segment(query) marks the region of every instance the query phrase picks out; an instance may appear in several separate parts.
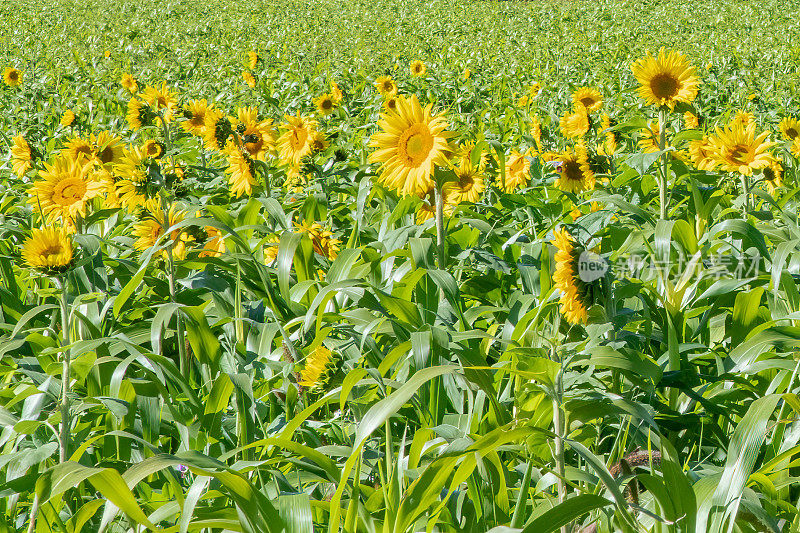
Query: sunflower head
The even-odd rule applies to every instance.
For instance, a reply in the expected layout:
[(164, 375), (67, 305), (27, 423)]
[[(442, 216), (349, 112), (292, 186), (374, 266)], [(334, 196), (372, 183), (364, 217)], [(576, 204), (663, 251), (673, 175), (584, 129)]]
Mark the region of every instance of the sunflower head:
[(395, 96), (390, 96), (384, 100), (383, 107), (386, 112), (396, 112), (397, 108), (398, 98)]
[(68, 127), (72, 125), (76, 117), (74, 113), (71, 109), (67, 109), (63, 114), (60, 120), (60, 125), (64, 127)]
[(686, 111), (684, 114), (684, 124), (686, 129), (699, 129), (701, 121), (700, 117), (691, 111)]
[(318, 112), (322, 116), (326, 116), (331, 114), (334, 110), (336, 106), (336, 102), (334, 98), (331, 94), (325, 94), (321, 95), (313, 100)]
[(254, 70), (256, 67), (258, 63), (260, 58), (258, 54), (254, 51), (250, 51), (246, 54), (248, 55), (248, 59), (247, 63), (248, 67), (250, 70)]
[(52, 165), (45, 163), (45, 169), (40, 172), (40, 179), (36, 180), (29, 192), (30, 196), (29, 202), (36, 210), (40, 210), (47, 220), (59, 219), (65, 224), (76, 219), (79, 215), (85, 218), (90, 200), (102, 194), (103, 190), (103, 184), (95, 180), (92, 170), (95, 165), (91, 162), (60, 156), (55, 159)]
[(234, 131), (232, 121), (220, 111), (209, 109), (206, 114), (204, 124), (204, 132), (203, 134), (206, 148), (210, 150), (223, 151)]
[(388, 112), (382, 115), (378, 122), (380, 130), (372, 136), (369, 146), (378, 149), (369, 156), (369, 162), (381, 164), (379, 171), (379, 181), (402, 195), (424, 195), (434, 186), (432, 176), (435, 165), (446, 165), (453, 150), (449, 140), (454, 134), (447, 131), (448, 125), (443, 115), (432, 115), (432, 103), (422, 108), (416, 95), (410, 97), (398, 96), (396, 112)]
[(341, 102), (343, 98), (343, 94), (337, 83), (334, 81), (330, 81), (330, 93), (336, 102), (337, 104)]
[(577, 193), (587, 190), (594, 190), (595, 182), (594, 174), (589, 163), (587, 150), (583, 144), (578, 144), (574, 150), (567, 150), (559, 154), (549, 154), (545, 157), (554, 167), (558, 176), (555, 183), (556, 187), (567, 192)]
[(384, 75), (377, 78), (375, 82), (375, 86), (380, 94), (386, 97), (396, 95), (399, 89), (393, 79), (389, 76)]
[(228, 157), (228, 167), (225, 172), (229, 175), (229, 182), (231, 193), (237, 198), (243, 195), (252, 195), (253, 187), (257, 184), (255, 163), (247, 151), (243, 151), (231, 144), (226, 152)]
[(589, 112), (593, 112), (597, 111), (602, 107), (603, 101), (602, 95), (596, 88), (588, 87), (579, 87), (572, 95), (573, 104), (576, 106), (582, 106)]
[(587, 109), (581, 105), (575, 106), (574, 112), (566, 112), (562, 117), (560, 121), (560, 127), (562, 135), (567, 138), (583, 137), (588, 132), (590, 125)]
[(246, 83), (250, 88), (255, 88), (256, 86), (256, 81), (251, 72), (247, 70), (243, 71), (242, 72), (242, 77)]
[(162, 81), (160, 87), (155, 87), (147, 86), (143, 92), (142, 97), (151, 107), (157, 111), (163, 111), (165, 120), (169, 120), (174, 112), (176, 111), (178, 106), (176, 94), (170, 90), (165, 81)]
[(48, 275), (56, 275), (65, 272), (73, 263), (73, 244), (68, 231), (59, 227), (46, 227), (41, 229), (33, 229), (30, 235), (23, 244), (22, 257), (27, 265)]
[(320, 344), (306, 359), (306, 363), (300, 373), (299, 385), (310, 390), (313, 393), (320, 392), (330, 383), (342, 366), (343, 358), (338, 354), (334, 354), (331, 350)]
[(585, 249), (581, 247), (566, 229), (562, 228), (554, 231), (554, 238), (552, 242), (557, 250), (555, 255), (556, 269), (553, 277), (556, 287), (561, 293), (561, 313), (570, 324), (586, 323), (588, 318), (588, 309), (599, 294), (599, 285), (597, 280), (590, 280), (581, 275), (580, 264), (582, 257), (585, 253)]
[(767, 141), (768, 131), (756, 136), (756, 124), (752, 122), (746, 125), (739, 122), (734, 122), (723, 128), (717, 128), (716, 133), (709, 139), (713, 147), (713, 157), (722, 170), (739, 173), (748, 176), (753, 174), (753, 170), (766, 168), (776, 160), (770, 150), (775, 143)]
[(280, 162), (285, 165), (290, 166), (299, 167), (301, 160), (312, 153), (311, 141), (316, 131), (317, 123), (315, 119), (305, 116), (301, 116), (298, 111), (297, 116), (285, 116), (286, 123), (283, 127), (285, 131), (277, 140), (277, 146)]
[(42, 159), (41, 154), (21, 135), (13, 137), (13, 144), (11, 149), (12, 161), (12, 170), (20, 178), (29, 170), (33, 167), (33, 162)]
[(420, 77), (425, 75), (426, 71), (426, 65), (420, 60), (415, 60), (410, 63), (410, 73), (414, 76)]
[(777, 189), (782, 186), (783, 168), (781, 164), (777, 161), (773, 161), (771, 165), (763, 169), (763, 182), (770, 193), (774, 194)]
[(152, 124), (156, 116), (154, 111), (149, 105), (134, 97), (129, 102), (126, 118), (132, 130), (137, 130), (141, 128)]
[(120, 83), (126, 90), (132, 94), (135, 94), (138, 90), (138, 83), (135, 77), (128, 73), (124, 73), (121, 78)]
[(506, 159), (505, 172), (505, 191), (510, 193), (517, 189), (524, 187), (528, 184), (529, 178), (530, 162), (527, 157), (527, 152), (522, 153), (514, 149)]
[(696, 75), (696, 70), (684, 55), (677, 51), (661, 48), (657, 56), (647, 52), (646, 56), (637, 60), (632, 67), (633, 73), (640, 85), (638, 92), (648, 105), (666, 106), (672, 110), (678, 102), (689, 103), (694, 100), (698, 92), (699, 79)]
[(22, 82), (22, 72), (14, 67), (7, 67), (3, 73), (3, 79), (6, 85), (11, 87), (15, 87), (19, 86)]
[(162, 142), (153, 139), (145, 141), (141, 148), (141, 151), (146, 158), (154, 159), (158, 159), (162, 157), (166, 148)]
[(792, 117), (786, 117), (780, 121), (779, 128), (786, 139), (793, 141), (800, 138), (800, 121)]

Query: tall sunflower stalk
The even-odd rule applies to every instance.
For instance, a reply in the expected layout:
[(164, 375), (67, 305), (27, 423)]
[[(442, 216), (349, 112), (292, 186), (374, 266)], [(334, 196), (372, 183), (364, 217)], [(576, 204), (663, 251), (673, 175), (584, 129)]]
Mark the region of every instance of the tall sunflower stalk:
[(665, 151), (667, 147), (666, 131), (667, 125), (667, 110), (666, 106), (662, 106), (659, 111), (659, 124), (660, 128), (658, 144), (659, 142), (659, 148), (662, 152), (660, 156), (659, 175), (658, 185), (659, 189), (660, 220), (667, 220), (668, 197), (667, 195), (668, 175), (668, 153)]
[(55, 278), (56, 285), (61, 289), (59, 301), (60, 308), (63, 352), (62, 357), (62, 381), (60, 405), (61, 419), (59, 430), (60, 449), (59, 454), (59, 463), (67, 462), (71, 445), (70, 430), (70, 410), (69, 399), (71, 375), (70, 374), (71, 352), (70, 346), (71, 342), (70, 333), (70, 316), (68, 304), (68, 286), (66, 274), (65, 276)]

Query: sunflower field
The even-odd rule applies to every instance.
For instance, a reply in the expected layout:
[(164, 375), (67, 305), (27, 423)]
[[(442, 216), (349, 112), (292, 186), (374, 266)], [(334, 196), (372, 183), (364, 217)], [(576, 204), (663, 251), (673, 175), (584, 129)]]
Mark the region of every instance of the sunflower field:
[(383, 533), (800, 532), (800, 96), (799, 2), (623, 0), (522, 2), (303, 0), (247, 5), (218, 0), (22, 3), (0, 2), (0, 128), (0, 532), (312, 532)]

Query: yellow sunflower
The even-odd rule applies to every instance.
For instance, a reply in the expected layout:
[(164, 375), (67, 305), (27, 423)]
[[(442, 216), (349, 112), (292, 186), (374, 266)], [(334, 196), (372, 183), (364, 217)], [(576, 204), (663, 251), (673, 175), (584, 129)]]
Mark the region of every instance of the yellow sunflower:
[(684, 114), (684, 123), (686, 129), (695, 129), (699, 128), (699, 118), (695, 114), (690, 111), (686, 111)]
[(796, 139), (800, 138), (800, 121), (792, 117), (786, 117), (781, 120), (779, 127), (780, 130), (786, 139), (794, 141)]
[(14, 143), (11, 149), (12, 161), (12, 171), (20, 178), (29, 170), (31, 169), (34, 158), (32, 149), (22, 135), (19, 135), (13, 138)]
[(566, 138), (570, 138), (581, 137), (587, 133), (589, 129), (589, 122), (586, 108), (577, 105), (573, 112), (566, 112), (560, 120), (560, 127), (562, 135)]
[(120, 83), (122, 86), (132, 94), (135, 94), (138, 90), (138, 83), (135, 77), (128, 73), (123, 73)]
[(454, 170), (458, 181), (446, 183), (443, 189), (443, 196), (449, 204), (457, 204), (463, 202), (478, 202), (485, 190), (485, 177), (483, 173), (487, 159), (487, 155), (481, 152), (476, 165), (473, 165), (471, 155), (474, 148), (474, 143), (464, 143), (459, 150), (458, 164)]
[(250, 88), (255, 88), (256, 85), (256, 81), (250, 71), (244, 70), (246, 71), (242, 71), (242, 77), (246, 83)]
[(312, 150), (311, 143), (311, 139), (313, 134), (316, 130), (317, 123), (313, 118), (301, 116), (298, 111), (297, 116), (285, 116), (286, 124), (282, 127), (286, 130), (279, 138), (277, 142), (277, 147), (281, 163), (290, 166), (298, 166), (302, 158), (310, 154)]
[(65, 224), (67, 220), (75, 220), (78, 215), (85, 217), (88, 204), (92, 198), (99, 196), (103, 193), (103, 185), (95, 180), (91, 172), (93, 164), (62, 157), (55, 158), (53, 166), (45, 163), (45, 169), (39, 172), (40, 178), (34, 182), (29, 192), (29, 203), (37, 210), (41, 209), (42, 214), (49, 220), (60, 218)]
[(471, 70), (469, 68), (465, 68), (465, 69), (462, 74), (462, 79), (463, 81), (467, 81), (469, 78), (471, 74)]
[(132, 97), (128, 104), (128, 110), (126, 115), (126, 119), (132, 130), (137, 130), (145, 126), (150, 126), (155, 116), (151, 107), (140, 100)]
[(72, 125), (76, 117), (74, 113), (71, 109), (67, 109), (63, 114), (60, 120), (60, 125), (64, 127), (68, 127)]
[(610, 157), (616, 153), (618, 146), (618, 140), (617, 133), (609, 130), (613, 125), (610, 117), (606, 112), (601, 117), (600, 133), (604, 138), (601, 145), (597, 149), (598, 154)]
[(3, 75), (3, 79), (6, 85), (11, 87), (15, 87), (19, 86), (22, 82), (22, 72), (15, 68), (11, 67), (7, 67), (4, 71)]
[(753, 114), (749, 112), (741, 111), (743, 110), (738, 110), (735, 114), (733, 120), (732, 118), (731, 124), (737, 123), (745, 126), (753, 122), (755, 118)]
[(778, 161), (773, 161), (771, 165), (763, 169), (763, 182), (770, 193), (774, 194), (777, 188), (782, 187), (783, 167)]
[[(163, 211), (159, 209), (149, 212), (144, 212), (141, 220), (133, 225), (133, 235), (138, 238), (134, 243), (134, 248), (142, 252), (147, 250), (157, 243), (167, 229), (184, 220), (186, 213), (177, 209), (173, 206), (169, 211), (166, 223)], [(167, 257), (167, 250), (171, 248), (173, 257), (177, 259), (184, 259), (189, 236), (178, 228), (169, 234), (169, 247), (159, 252), (162, 257)]]
[(227, 150), (228, 160), (228, 165), (226, 172), (229, 176), (229, 182), (231, 193), (237, 198), (245, 194), (251, 196), (253, 186), (257, 184), (256, 177), (255, 163), (249, 154), (243, 152), (236, 147), (231, 145), (229, 150)]
[(255, 107), (242, 107), (237, 109), (237, 119), (234, 126), (240, 133), (242, 144), (242, 148), (248, 153), (251, 158), (262, 161), (266, 160), (266, 156), (275, 151), (275, 145), (276, 141), (273, 123), (271, 119), (260, 120), (258, 116), (258, 109)]
[(396, 95), (398, 91), (398, 87), (394, 81), (390, 76), (381, 76), (376, 79), (374, 84), (377, 89), (379, 93), (385, 97)]
[(146, 156), (139, 147), (133, 147), (129, 150), (125, 150), (120, 162), (114, 166), (114, 171), (120, 178), (117, 184), (117, 195), (122, 206), (129, 211), (132, 212), (138, 208), (144, 208), (150, 210), (156, 210), (157, 200), (149, 196), (147, 188), (149, 171), (146, 165)]
[(579, 87), (572, 95), (572, 100), (575, 106), (581, 105), (589, 112), (593, 112), (597, 111), (602, 107), (603, 101), (602, 95), (596, 88), (588, 87)]
[(313, 100), (313, 102), (317, 109), (318, 113), (322, 116), (326, 116), (332, 114), (336, 106), (336, 102), (332, 95), (326, 93), (321, 95)]
[(564, 191), (575, 193), (594, 189), (595, 183), (595, 178), (588, 161), (588, 155), (585, 146), (578, 144), (574, 150), (567, 150), (558, 154), (549, 154), (547, 158), (555, 167), (558, 177), (555, 183), (556, 187)]
[(209, 150), (223, 151), (233, 133), (233, 127), (231, 119), (226, 116), (222, 112), (215, 109), (208, 108), (206, 112), (205, 117), (203, 136), (205, 147)]
[(591, 303), (591, 299), (587, 296), (586, 285), (580, 278), (578, 268), (580, 249), (574, 239), (564, 228), (554, 231), (554, 238), (552, 242), (556, 247), (557, 251), (555, 256), (556, 270), (553, 276), (557, 289), (561, 292), (561, 313), (570, 324), (586, 323), (588, 316), (588, 307)]
[(320, 255), (332, 261), (337, 257), (340, 250), (341, 241), (333, 237), (333, 233), (323, 228), (319, 222), (308, 223), (305, 221), (302, 223), (294, 223), (298, 232), (308, 235), (311, 240), (315, 252)]
[(433, 219), (435, 216), (435, 205), (434, 200), (431, 196), (428, 201), (421, 203), (417, 210), (415, 218), (416, 224), (420, 225), (429, 220)]
[(379, 182), (403, 195), (424, 195), (435, 185), (431, 177), (434, 165), (446, 165), (452, 150), (449, 140), (454, 134), (447, 131), (448, 125), (442, 114), (432, 115), (432, 103), (422, 108), (416, 95), (410, 97), (398, 96), (397, 112), (382, 113), (377, 125), (382, 129), (371, 137), (369, 146), (378, 149), (369, 156), (369, 163), (381, 163), (379, 170)]
[(420, 60), (415, 60), (410, 63), (410, 71), (412, 75), (417, 77), (424, 76), (426, 72), (426, 65)]
[(159, 88), (147, 86), (143, 92), (142, 97), (151, 107), (157, 111), (164, 110), (164, 120), (169, 121), (177, 108), (177, 102), (176, 93), (171, 92), (165, 81), (162, 81)]
[(530, 129), (530, 133), (534, 140), (537, 146), (537, 149), (541, 152), (542, 148), (541, 141), (541, 136), (542, 134), (540, 117), (537, 115), (533, 115), (531, 118)]
[(736, 172), (748, 176), (752, 175), (753, 170), (766, 168), (774, 162), (774, 157), (769, 150), (776, 143), (767, 141), (768, 132), (764, 132), (756, 136), (755, 132), (756, 124), (752, 122), (746, 126), (739, 123), (734, 123), (723, 128), (717, 128), (715, 135), (710, 138), (710, 142), (714, 145), (714, 156), (719, 166), (723, 171)]
[(384, 100), (383, 107), (386, 112), (397, 112), (397, 108), (398, 98), (395, 96), (390, 96)]
[(696, 70), (684, 55), (677, 51), (661, 48), (657, 57), (648, 52), (645, 57), (638, 59), (632, 66), (633, 73), (640, 85), (638, 92), (648, 105), (666, 106), (673, 109), (678, 102), (689, 103), (694, 100), (698, 92), (699, 79), (696, 75)]
[(337, 104), (341, 102), (343, 98), (343, 94), (338, 85), (335, 81), (330, 81), (330, 93)]
[(65, 228), (48, 227), (40, 229), (33, 229), (30, 235), (23, 244), (22, 257), (28, 266), (52, 275), (66, 271), (73, 261), (73, 244), (68, 232)]
[(102, 131), (96, 136), (93, 134), (90, 135), (90, 139), (94, 152), (94, 159), (96, 163), (107, 166), (117, 164), (123, 156), (124, 150), (120, 137), (117, 136), (108, 131)]
[(101, 196), (103, 205), (104, 208), (113, 209), (120, 208), (122, 205), (118, 193), (116, 183), (111, 173), (106, 168), (101, 168), (100, 170), (96, 171), (94, 175), (96, 180), (102, 185), (102, 192)]
[(206, 226), (205, 228), (206, 240), (200, 253), (199, 252), (199, 257), (219, 257), (226, 251), (225, 238), (221, 231), (211, 226)]
[(506, 159), (505, 170), (505, 192), (510, 193), (517, 189), (525, 187), (529, 180), (529, 176), (530, 162), (527, 158), (527, 152), (523, 153), (513, 150)]
[(717, 161), (715, 157), (715, 152), (714, 145), (710, 143), (708, 137), (703, 137), (702, 139), (690, 141), (688, 147), (690, 160), (697, 170), (712, 171), (717, 167)]
[(247, 53), (248, 57), (248, 61), (247, 65), (250, 70), (254, 70), (255, 69), (260, 58), (258, 54), (254, 51), (250, 51)]
[(184, 110), (183, 114), (186, 120), (181, 122), (181, 126), (185, 131), (194, 135), (201, 136), (205, 133), (205, 122), (207, 114), (212, 108), (205, 99), (189, 101)]
[(524, 106), (532, 102), (537, 98), (541, 91), (541, 85), (537, 82), (535, 82), (531, 85), (527, 86), (525, 94), (518, 100), (518, 106)]
[(264, 263), (268, 266), (272, 266), (275, 262), (277, 258), (278, 254), (280, 239), (276, 234), (271, 236), (267, 237), (263, 250), (264, 256)]
[(646, 153), (654, 153), (660, 151), (660, 125), (658, 121), (650, 121), (647, 126), (640, 131), (640, 139), (638, 142), (638, 147)]
[(158, 159), (164, 154), (165, 146), (164, 144), (158, 141), (150, 139), (144, 142), (141, 147), (141, 151), (146, 158)]
[(790, 151), (794, 157), (800, 159), (800, 136), (793, 141)]
[(338, 369), (338, 360), (332, 357), (332, 352), (324, 346), (320, 345), (307, 357), (305, 365), (300, 373), (299, 385), (313, 391), (317, 391), (324, 387)]

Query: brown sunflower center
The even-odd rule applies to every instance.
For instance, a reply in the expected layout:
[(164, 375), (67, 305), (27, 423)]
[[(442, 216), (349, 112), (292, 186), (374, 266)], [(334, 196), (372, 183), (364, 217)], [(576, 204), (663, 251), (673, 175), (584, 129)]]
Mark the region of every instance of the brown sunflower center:
[(510, 163), (509, 168), (510, 173), (512, 176), (516, 176), (522, 173), (524, 169), (524, 161), (521, 157), (516, 159)]
[(580, 99), (581, 104), (588, 109), (589, 108), (596, 104), (596, 102), (594, 98), (590, 96), (587, 96)]
[(669, 74), (658, 74), (652, 78), (650, 85), (652, 92), (657, 99), (671, 99), (677, 95), (679, 88), (679, 81), (673, 76)]
[(114, 151), (111, 146), (107, 146), (99, 152), (98, 157), (103, 164), (105, 164), (113, 162), (115, 158), (114, 155)]
[(64, 206), (69, 206), (81, 201), (87, 189), (86, 184), (83, 180), (75, 178), (70, 178), (59, 181), (54, 188), (53, 195), (53, 201), (58, 204)]
[(61, 255), (64, 251), (63, 247), (59, 244), (51, 244), (42, 250), (40, 254), (43, 260), (49, 262), (51, 257)]
[(581, 170), (581, 167), (578, 161), (563, 161), (561, 172), (564, 178), (571, 181), (583, 181), (583, 174)]
[(731, 148), (728, 155), (729, 160), (737, 164), (743, 165), (747, 165), (751, 161), (749, 148), (747, 146), (739, 144)]
[(18, 80), (19, 76), (19, 75), (18, 71), (12, 70), (13, 71), (9, 72), (8, 77), (10, 81), (15, 82)]
[(434, 139), (426, 125), (421, 123), (417, 123), (405, 130), (400, 137), (398, 147), (400, 158), (407, 162), (408, 165), (416, 167), (420, 166), (428, 157), (433, 147)]
[(793, 140), (793, 139), (797, 138), (800, 133), (797, 129), (793, 127), (789, 127), (786, 131), (786, 135), (791, 139)]
[(393, 89), (393, 83), (390, 81), (385, 81), (383, 84), (383, 88), (384, 92), (391, 92)]
[(321, 101), (320, 106), (323, 110), (328, 110), (332, 109), (333, 105), (331, 100), (329, 99), (325, 99)]
[(463, 192), (469, 192), (474, 185), (474, 180), (471, 175), (467, 174), (460, 177), (459, 181), (459, 185)]

